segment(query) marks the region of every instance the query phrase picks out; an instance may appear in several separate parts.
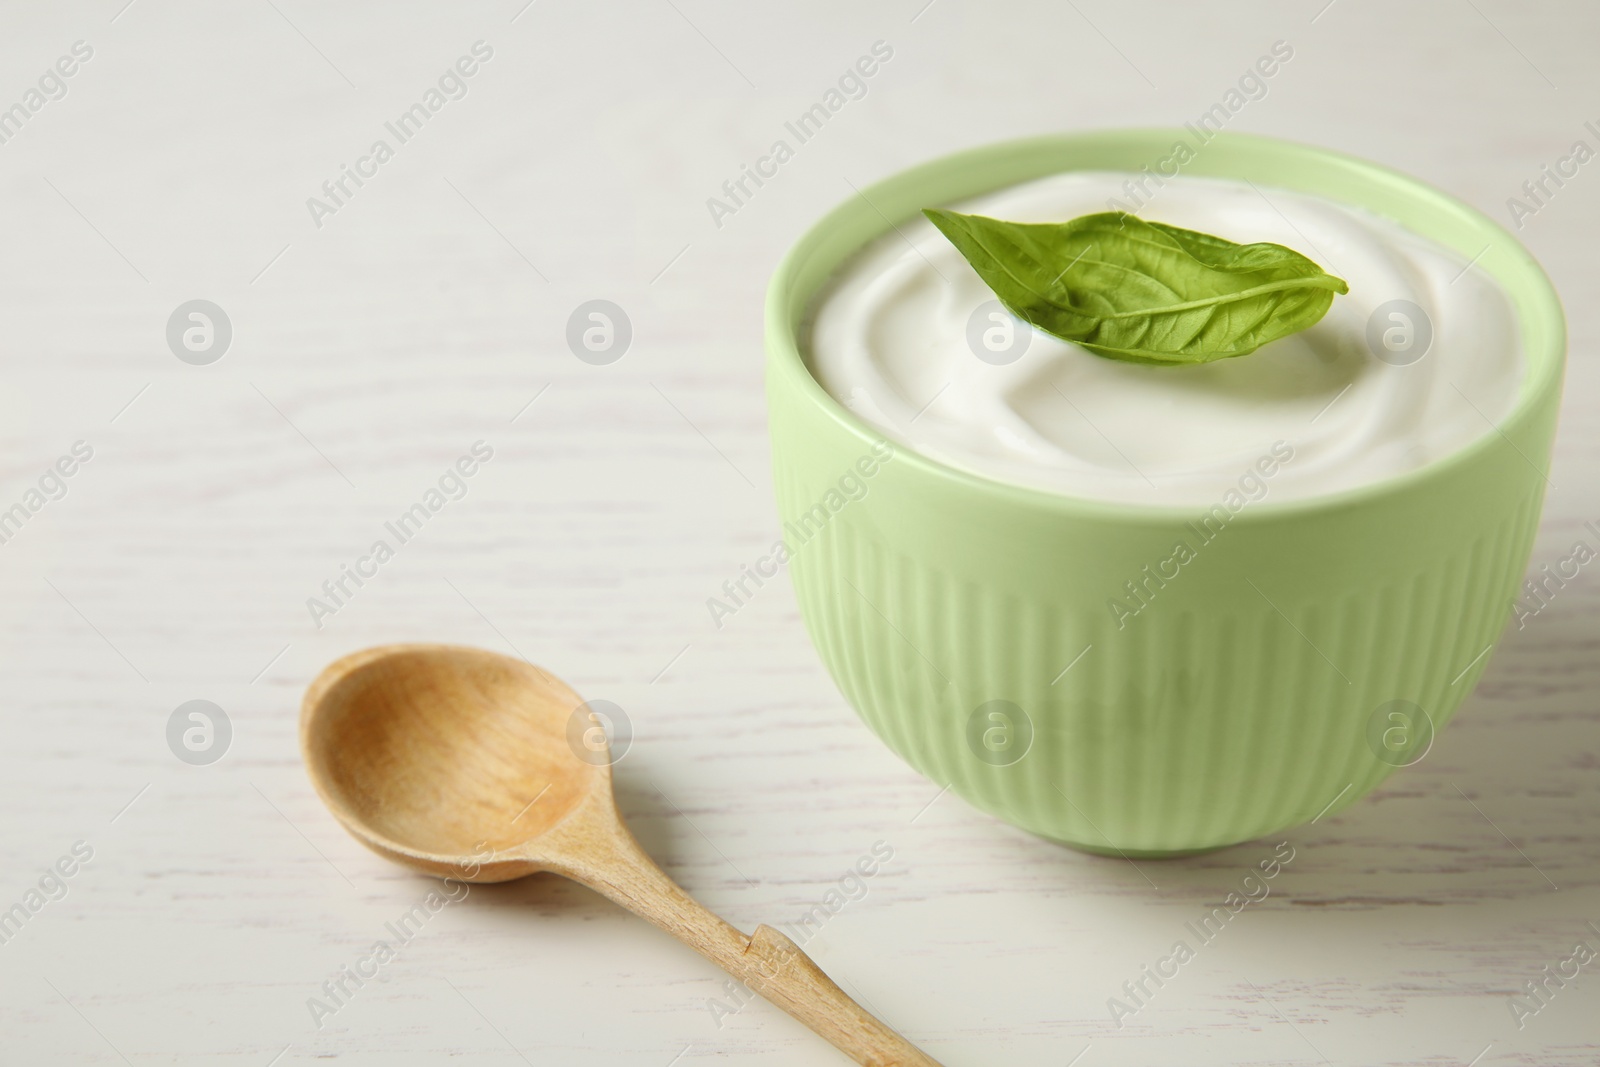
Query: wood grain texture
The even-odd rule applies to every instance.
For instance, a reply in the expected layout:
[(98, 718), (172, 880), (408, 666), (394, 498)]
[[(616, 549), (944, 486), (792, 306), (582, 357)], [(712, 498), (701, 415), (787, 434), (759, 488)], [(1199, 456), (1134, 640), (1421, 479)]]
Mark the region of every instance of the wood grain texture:
[[(1278, 843), (1139, 867), (1072, 853), (993, 821), (903, 767), (860, 723), (817, 664), (785, 578), (768, 582), (719, 629), (704, 604), (777, 540), (760, 372), (762, 286), (780, 255), (811, 220), (878, 177), (962, 146), (1052, 129), (1193, 122), (1281, 38), (1295, 53), (1229, 124), (1354, 152), (1419, 176), (1509, 223), (1506, 201), (1587, 135), (1600, 85), (1591, 54), (1600, 16), (1581, 4), (1171, 3), (676, 5), (238, 5), (116, 3), (9, 8), (0, 18), (0, 104), (11, 105), (80, 38), (96, 53), (0, 152), (0, 508), (12, 505), (79, 439), (95, 454), (1, 551), (0, 912), (21, 900), (59, 860), (75, 873), (0, 949), (0, 1064), (411, 1065), (415, 1063), (812, 1066), (832, 1054), (779, 1009), (729, 991), (724, 972), (592, 892), (550, 875), (470, 889), (402, 941), (388, 931), (441, 884), (365, 851), (328, 815), (301, 768), (294, 721), (301, 694), (326, 663), (365, 646), (427, 639), (522, 654), (631, 716), (636, 741), (613, 771), (618, 805), (642, 845), (674, 880), (740, 930), (765, 922), (793, 939), (854, 998), (950, 1067), (1263, 1064), (1588, 1065), (1600, 1057), (1598, 984), (1587, 969), (1519, 1028), (1508, 999), (1565, 958), (1600, 913), (1600, 567), (1591, 563), (1522, 628), (1510, 620), (1480, 685), (1425, 759), (1358, 804), (1289, 835), (1295, 861), (1119, 1028), (1107, 1007)], [(1517, 230), (1566, 298), (1573, 354), (1535, 568), (1564, 558), (1600, 513), (1598, 170), (1589, 162)], [(496, 50), (468, 85), (318, 229), (305, 205), (480, 38)], [(719, 228), (705, 206), (880, 38), (895, 56)], [(319, 628), (306, 606), (481, 439), (494, 457)], [(197, 297), (221, 304), (234, 325), (230, 351), (210, 367), (179, 363), (163, 332), (175, 307)], [(635, 334), (624, 359), (591, 367), (566, 347), (568, 316), (595, 297), (624, 306)], [(194, 698), (220, 704), (234, 729), (225, 757), (206, 767), (180, 762), (165, 740), (173, 709)], [(317, 1023), (307, 1003), (382, 939), (395, 955)]]

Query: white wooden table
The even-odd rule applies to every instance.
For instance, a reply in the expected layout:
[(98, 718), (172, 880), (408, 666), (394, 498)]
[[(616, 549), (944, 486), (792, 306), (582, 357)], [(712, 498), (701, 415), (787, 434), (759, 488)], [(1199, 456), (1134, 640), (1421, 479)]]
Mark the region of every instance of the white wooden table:
[[(363, 645), (423, 638), (520, 651), (631, 715), (637, 740), (617, 771), (622, 806), (643, 842), (686, 887), (741, 927), (796, 920), (879, 841), (894, 857), (807, 947), (853, 994), (953, 1067), (1002, 1064), (1593, 1064), (1600, 1056), (1600, 960), (1518, 1025), (1508, 1000), (1600, 927), (1600, 563), (1587, 568), (1523, 629), (1509, 628), (1480, 687), (1426, 760), (1349, 810), (1287, 835), (1296, 854), (1266, 900), (1241, 914), (1119, 1029), (1107, 1006), (1277, 843), (1139, 867), (1069, 852), (981, 815), (910, 771), (868, 734), (820, 668), (783, 581), (715, 628), (705, 602), (777, 538), (762, 402), (761, 300), (767, 273), (806, 224), (857, 186), (950, 149), (1038, 131), (1193, 120), (1280, 38), (1295, 54), (1231, 125), (1322, 143), (1402, 167), (1509, 221), (1507, 201), (1600, 119), (1593, 6), (1487, 0), (992, 5), (956, 0), (758, 6), (690, 0), (321, 6), (298, 0), (97, 0), (0, 14), (0, 108), (19, 102), (78, 40), (93, 50), (0, 148), (0, 510), (19, 502), (78, 440), (94, 455), (1, 546), (0, 907), (40, 905), (0, 948), (0, 1064), (372, 1064), (809, 1064), (836, 1061), (814, 1037), (762, 1002), (722, 1018), (723, 977), (698, 957), (585, 890), (548, 878), (479, 889), (442, 911), (317, 1028), (307, 1003), (433, 886), (363, 850), (326, 815), (301, 772), (293, 729), (300, 692), (324, 662)], [(1573, 350), (1557, 458), (1535, 564), (1558, 560), (1600, 515), (1596, 268), (1600, 163), (1587, 163), (1520, 231), (1566, 296)], [(306, 605), (480, 439), (494, 458), (319, 628)], [(720, 220), (705, 205), (880, 39), (894, 54), (816, 136)], [(618, 363), (581, 363), (564, 342), (569, 314), (590, 298), (624, 307), (634, 338)], [(191, 699), (225, 708), (233, 737), (220, 761), (191, 766), (168, 749), (168, 717)], [(191, 366), (168, 349), (167, 318), (194, 298), (222, 307), (233, 337), (220, 361)], [(385, 130), (481, 39), (493, 52), (403, 145)], [(315, 221), (307, 203), (345, 164), (369, 173)], [(62, 857), (64, 896), (27, 895)], [(381, 137), (393, 158), (361, 163)]]

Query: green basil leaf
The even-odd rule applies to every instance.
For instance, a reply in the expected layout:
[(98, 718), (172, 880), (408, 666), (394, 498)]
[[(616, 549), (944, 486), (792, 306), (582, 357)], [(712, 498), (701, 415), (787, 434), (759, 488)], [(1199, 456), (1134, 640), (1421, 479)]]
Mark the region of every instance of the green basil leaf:
[(1161, 365), (1199, 364), (1248, 354), (1264, 344), (1312, 326), (1327, 313), (1335, 294), (1348, 293), (1348, 285), (1296, 251), (1274, 243), (1237, 244), (1219, 237), (1152, 222), (1124, 212), (1098, 213), (1055, 224), (1022, 224), (934, 209), (924, 211), (1010, 311), (1039, 329), (1110, 359)]

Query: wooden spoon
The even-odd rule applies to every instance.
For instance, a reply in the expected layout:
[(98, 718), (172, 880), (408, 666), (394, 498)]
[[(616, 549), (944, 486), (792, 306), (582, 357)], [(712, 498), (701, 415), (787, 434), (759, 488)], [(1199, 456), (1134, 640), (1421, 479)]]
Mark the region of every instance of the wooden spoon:
[(500, 882), (547, 870), (583, 883), (683, 941), (862, 1064), (872, 1067), (936, 1067), (940, 1066), (845, 995), (788, 937), (763, 924), (747, 937), (689, 897), (642, 850), (615, 809), (605, 735), (583, 719), (582, 699), (560, 680), (523, 661), (481, 650), (438, 645), (390, 645), (348, 655), (327, 667), (305, 693), (300, 724), (301, 749), (314, 787), (338, 820), (359, 840), (387, 858), (435, 875), (476, 882)]

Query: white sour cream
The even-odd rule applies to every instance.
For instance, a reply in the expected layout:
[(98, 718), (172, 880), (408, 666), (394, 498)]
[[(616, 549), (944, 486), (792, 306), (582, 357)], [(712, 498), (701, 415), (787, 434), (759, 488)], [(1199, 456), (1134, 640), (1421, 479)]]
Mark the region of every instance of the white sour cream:
[[(1524, 371), (1515, 313), (1496, 282), (1460, 256), (1375, 214), (1306, 195), (1242, 182), (1184, 177), (1167, 182), (1140, 211), (1142, 217), (1243, 242), (1275, 242), (1297, 250), (1350, 285), (1319, 324), (1241, 357), (1195, 366), (1148, 366), (1106, 359), (1009, 318), (978, 310), (996, 297), (950, 243), (925, 218), (902, 224), (842, 267), (812, 308), (806, 344), (811, 371), (830, 394), (891, 438), (933, 459), (994, 479), (1079, 497), (1150, 504), (1209, 505), (1266, 457), (1293, 456), (1273, 466), (1268, 488), (1273, 499), (1304, 498), (1373, 482), (1424, 465), (1489, 432), (1514, 404)], [(1128, 173), (1076, 172), (1023, 184), (952, 208), (1018, 222), (1055, 222), (1105, 210), (1108, 198), (1123, 196)]]

